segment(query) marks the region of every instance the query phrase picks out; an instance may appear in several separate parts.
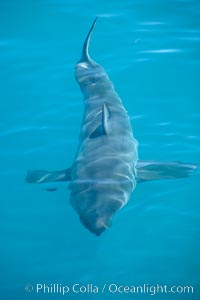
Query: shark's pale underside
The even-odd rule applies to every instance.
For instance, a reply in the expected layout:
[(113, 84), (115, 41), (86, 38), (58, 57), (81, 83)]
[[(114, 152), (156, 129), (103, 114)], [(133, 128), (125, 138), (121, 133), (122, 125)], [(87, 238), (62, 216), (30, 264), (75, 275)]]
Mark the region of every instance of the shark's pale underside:
[[(168, 162), (142, 161), (138, 160), (138, 142), (134, 137), (129, 117), (124, 107), (120, 98), (116, 92), (113, 85), (108, 76), (102, 67), (90, 58), (88, 50), (91, 35), (97, 20), (96, 18), (85, 40), (81, 58), (76, 65), (75, 70), (75, 76), (83, 95), (84, 107), (84, 112), (80, 134), (78, 149), (73, 163), (71, 167), (67, 169), (59, 171), (54, 171), (38, 170), (28, 171), (26, 181), (30, 183), (39, 183), (61, 181), (70, 181), (70, 202), (72, 206), (78, 214), (83, 225), (93, 233), (99, 235), (110, 226), (111, 220), (114, 214), (128, 202), (131, 194), (135, 188), (137, 182), (159, 179), (168, 179), (186, 177), (197, 167), (193, 164), (186, 164), (178, 162)], [(47, 189), (51, 191), (55, 189)]]

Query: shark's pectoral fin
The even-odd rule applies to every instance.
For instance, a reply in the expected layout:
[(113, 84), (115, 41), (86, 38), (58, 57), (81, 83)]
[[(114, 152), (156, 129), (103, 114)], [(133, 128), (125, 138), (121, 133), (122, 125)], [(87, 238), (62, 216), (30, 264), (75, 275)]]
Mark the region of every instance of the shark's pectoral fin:
[(101, 124), (91, 133), (90, 138), (95, 138), (99, 137), (103, 135), (107, 135), (109, 132), (109, 124), (110, 112), (108, 106), (105, 104), (103, 104), (102, 109), (102, 115)]
[(195, 164), (187, 164), (179, 162), (172, 162), (150, 161), (143, 161), (139, 160), (136, 166), (137, 172), (137, 176), (136, 178), (138, 183), (146, 181), (156, 180), (163, 179), (171, 179), (188, 177), (193, 171), (197, 169), (197, 165)]
[(57, 171), (38, 170), (30, 170), (27, 172), (26, 181), (26, 182), (31, 183), (40, 183), (53, 182), (70, 181), (71, 179), (71, 168), (68, 168), (68, 169)]

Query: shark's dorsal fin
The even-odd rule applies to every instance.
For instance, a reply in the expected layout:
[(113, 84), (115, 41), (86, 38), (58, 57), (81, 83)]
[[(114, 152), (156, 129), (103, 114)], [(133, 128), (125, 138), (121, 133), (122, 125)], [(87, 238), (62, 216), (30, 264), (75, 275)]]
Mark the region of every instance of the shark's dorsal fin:
[(102, 109), (102, 115), (101, 124), (91, 133), (90, 138), (95, 138), (99, 137), (103, 135), (107, 135), (109, 132), (109, 127), (108, 125), (110, 116), (110, 112), (107, 105), (105, 104), (103, 104)]
[(107, 134), (109, 133), (108, 122), (109, 124), (110, 112), (108, 106), (105, 104), (103, 104), (102, 111), (102, 122), (105, 133)]

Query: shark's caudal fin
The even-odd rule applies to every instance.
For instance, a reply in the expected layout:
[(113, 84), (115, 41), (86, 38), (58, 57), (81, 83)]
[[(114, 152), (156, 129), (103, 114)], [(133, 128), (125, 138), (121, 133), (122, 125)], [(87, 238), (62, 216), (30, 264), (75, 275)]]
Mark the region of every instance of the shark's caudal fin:
[[(173, 162), (151, 161), (143, 161), (139, 160), (136, 166), (137, 172), (137, 179), (136, 177), (138, 183), (146, 181), (156, 180), (163, 179), (171, 179), (187, 177), (195, 170), (197, 169), (197, 164), (189, 164), (178, 162)], [(58, 171), (34, 170), (27, 172), (26, 181), (29, 183), (43, 183), (52, 182), (71, 181), (71, 169), (69, 168), (64, 170)]]
[(91, 61), (91, 59), (89, 55), (88, 49), (90, 40), (92, 33), (93, 30), (96, 24), (98, 17), (96, 17), (92, 25), (86, 38), (83, 46), (81, 60), (78, 62), (84, 62)]
[(197, 169), (197, 165), (195, 164), (189, 164), (178, 162), (174, 162), (152, 161), (145, 161), (139, 160), (136, 167), (137, 171), (137, 181), (138, 183), (146, 181), (165, 179), (173, 179), (180, 178), (189, 177), (192, 172)]

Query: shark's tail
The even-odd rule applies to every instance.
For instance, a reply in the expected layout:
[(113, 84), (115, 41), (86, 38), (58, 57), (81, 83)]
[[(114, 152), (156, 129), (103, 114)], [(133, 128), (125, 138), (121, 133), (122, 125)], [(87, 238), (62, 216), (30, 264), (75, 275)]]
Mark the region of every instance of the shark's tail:
[(92, 25), (86, 38), (83, 46), (81, 60), (80, 59), (79, 63), (82, 62), (90, 61), (91, 60), (89, 54), (88, 49), (90, 40), (92, 33), (93, 30), (96, 24), (98, 17), (96, 17)]

